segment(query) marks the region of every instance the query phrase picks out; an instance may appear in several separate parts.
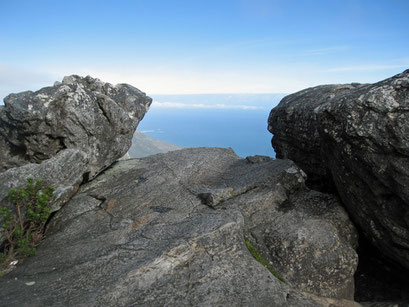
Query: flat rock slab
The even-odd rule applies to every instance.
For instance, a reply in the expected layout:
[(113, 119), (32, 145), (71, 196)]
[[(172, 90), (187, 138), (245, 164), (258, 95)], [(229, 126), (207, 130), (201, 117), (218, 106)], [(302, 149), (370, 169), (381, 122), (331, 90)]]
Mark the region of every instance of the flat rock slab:
[[(49, 225), (46, 237), (38, 249), (38, 255), (28, 259), (13, 271), (0, 279), (0, 306), (285, 306), (320, 306), (355, 304), (348, 301), (327, 300), (307, 293), (319, 291), (317, 285), (322, 285), (324, 293), (315, 293), (319, 296), (348, 297), (344, 290), (349, 287), (356, 264), (356, 255), (352, 247), (356, 239), (356, 234), (345, 213), (335, 200), (310, 208), (307, 202), (301, 210), (296, 209), (304, 193), (311, 200), (311, 192), (305, 188), (303, 174), (290, 160), (240, 159), (232, 150), (216, 148), (195, 148), (118, 162), (87, 184), (56, 214)], [(315, 224), (324, 225), (325, 243), (313, 242), (316, 228), (308, 233), (309, 246), (292, 249), (293, 253), (314, 254), (314, 244), (319, 246), (325, 257), (316, 256), (329, 271), (323, 275), (328, 283), (316, 277), (322, 269), (318, 261), (312, 260), (319, 267), (306, 269), (305, 274), (311, 277), (309, 283), (299, 277), (300, 271), (290, 274), (282, 258), (274, 258), (267, 241), (273, 237), (282, 238), (277, 222), (283, 217), (289, 220), (300, 222), (307, 216)], [(272, 266), (280, 259), (282, 267), (277, 267), (277, 273), (289, 281), (285, 284), (251, 256), (244, 240), (251, 241)], [(281, 243), (277, 241), (275, 250), (282, 251), (288, 242)], [(293, 242), (304, 244), (303, 238), (297, 237)], [(324, 233), (320, 233), (316, 238), (322, 240)]]

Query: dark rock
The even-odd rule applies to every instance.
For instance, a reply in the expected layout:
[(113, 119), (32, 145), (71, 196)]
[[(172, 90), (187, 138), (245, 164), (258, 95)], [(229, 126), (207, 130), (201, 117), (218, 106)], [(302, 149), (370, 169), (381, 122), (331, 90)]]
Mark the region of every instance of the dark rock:
[(308, 173), (308, 178), (307, 183), (309, 187), (322, 191), (334, 191), (332, 183), (331, 174), (321, 156), (322, 137), (319, 132), (319, 124), (317, 120), (317, 115), (314, 111), (317, 107), (333, 100), (337, 93), (345, 93), (361, 85), (325, 85), (307, 89), (285, 97), (278, 106), (271, 111), (268, 121), (268, 130), (275, 135), (272, 140), (272, 144), (276, 153), (276, 157), (282, 159), (290, 159), (296, 162), (299, 167)]
[(274, 135), (272, 142), (278, 157), (292, 159), (305, 171), (311, 179), (310, 186), (329, 190), (334, 185), (351, 216), (375, 245), (387, 256), (409, 269), (409, 86), (409, 69), (404, 72), (375, 84), (328, 85), (307, 89), (286, 97), (269, 115), (269, 129)]
[(127, 84), (119, 84), (115, 86), (90, 77), (73, 76), (65, 77), (62, 83), (58, 82), (53, 86), (44, 88), (36, 92), (29, 91), (16, 94), (11, 94), (4, 99), (5, 106), (0, 108), (0, 171), (30, 163), (39, 163), (56, 155), (59, 151), (69, 148), (79, 149), (87, 154), (89, 159), (88, 169), (90, 173), (89, 178), (93, 177), (116, 160), (125, 155), (131, 144), (132, 135), (151, 104), (151, 99), (137, 89)]
[[(324, 298), (320, 296), (351, 298), (350, 288), (357, 260), (352, 246), (356, 240), (356, 234), (345, 213), (334, 197), (305, 189), (303, 174), (290, 160), (272, 160), (256, 163), (241, 159), (228, 149), (195, 148), (118, 162), (83, 187), (52, 219), (45, 239), (39, 247), (37, 256), (29, 258), (12, 272), (0, 279), (1, 304), (9, 306), (80, 306), (164, 306), (356, 306), (352, 301)], [(244, 241), (250, 240), (269, 263), (288, 283), (283, 283), (252, 257)], [(217, 205), (209, 208), (198, 195), (214, 195)], [(291, 254), (287, 260), (276, 253), (282, 253), (290, 246)]]
[[(409, 306), (409, 276), (406, 270), (381, 254), (378, 249), (373, 246), (364, 236), (360, 236), (359, 241), (359, 247), (357, 251), (359, 256), (359, 264), (355, 276), (355, 300), (359, 302), (371, 302), (373, 306)], [(380, 302), (389, 302), (389, 304), (381, 305)]]

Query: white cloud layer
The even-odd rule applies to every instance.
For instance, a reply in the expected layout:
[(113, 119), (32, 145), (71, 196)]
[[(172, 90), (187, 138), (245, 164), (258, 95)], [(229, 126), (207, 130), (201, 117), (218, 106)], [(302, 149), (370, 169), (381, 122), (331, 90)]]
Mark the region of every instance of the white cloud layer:
[(231, 109), (252, 110), (262, 110), (265, 108), (260, 106), (238, 105), (216, 104), (193, 104), (174, 102), (163, 102), (153, 101), (152, 106), (152, 107), (161, 108), (185, 109)]

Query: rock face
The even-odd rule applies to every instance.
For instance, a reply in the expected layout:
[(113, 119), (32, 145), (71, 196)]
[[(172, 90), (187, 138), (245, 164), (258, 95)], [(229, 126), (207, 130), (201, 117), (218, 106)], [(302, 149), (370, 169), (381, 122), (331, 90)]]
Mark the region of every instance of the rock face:
[(278, 158), (292, 159), (311, 177), (310, 186), (323, 189), (335, 187), (352, 218), (379, 249), (390, 258), (409, 269), (409, 69), (404, 72), (375, 84), (328, 85), (311, 88), (285, 97), (277, 107), (271, 111), (268, 122), (270, 132), (274, 134), (272, 143)]
[[(86, 184), (52, 219), (45, 239), (39, 247), (37, 256), (29, 258), (12, 272), (0, 279), (0, 304), (7, 306), (134, 306), (330, 306), (354, 306), (353, 302), (345, 300), (353, 296), (353, 276), (357, 262), (355, 251), (356, 233), (345, 212), (334, 197), (308, 190), (304, 184), (304, 174), (290, 161), (256, 157), (241, 159), (228, 149), (208, 148), (181, 149), (140, 159), (120, 161)], [(266, 268), (253, 258), (246, 246), (246, 241), (255, 247), (265, 260), (286, 283), (279, 280)], [(322, 295), (336, 299), (321, 299)]]
[(52, 157), (62, 150), (69, 148), (78, 149), (86, 153), (89, 159), (88, 165), (89, 177), (92, 178), (102, 170), (124, 155), (131, 145), (132, 136), (139, 122), (143, 118), (151, 103), (151, 99), (137, 89), (127, 84), (112, 85), (90, 77), (81, 77), (75, 75), (63, 78), (62, 83), (58, 82), (53, 86), (44, 88), (34, 93), (30, 91), (15, 94), (11, 94), (4, 99), (5, 106), (0, 108), (0, 171), (30, 163), (39, 163)]

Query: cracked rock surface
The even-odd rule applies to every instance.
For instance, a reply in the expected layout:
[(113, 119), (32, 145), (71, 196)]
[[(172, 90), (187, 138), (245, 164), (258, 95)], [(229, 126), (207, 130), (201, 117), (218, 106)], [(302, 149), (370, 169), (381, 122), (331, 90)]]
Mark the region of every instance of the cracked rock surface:
[[(88, 183), (56, 214), (50, 223), (45, 239), (39, 247), (37, 256), (29, 258), (12, 272), (0, 279), (0, 305), (11, 306), (284, 306), (357, 306), (350, 300), (353, 295), (353, 274), (356, 268), (356, 233), (346, 214), (335, 197), (308, 190), (303, 182), (305, 174), (290, 161), (265, 158), (241, 159), (230, 149), (210, 148), (195, 148), (118, 162)], [(286, 282), (281, 282), (265, 267), (253, 258), (246, 246), (245, 240), (249, 241)]]
[(276, 108), (271, 111), (268, 122), (270, 132), (274, 134), (272, 142), (278, 158), (291, 159), (308, 174), (309, 186), (322, 190), (331, 190), (335, 187), (351, 217), (360, 227), (372, 243), (386, 256), (409, 270), (409, 69), (402, 73), (380, 82), (372, 84), (325, 85), (307, 89), (285, 97)]

